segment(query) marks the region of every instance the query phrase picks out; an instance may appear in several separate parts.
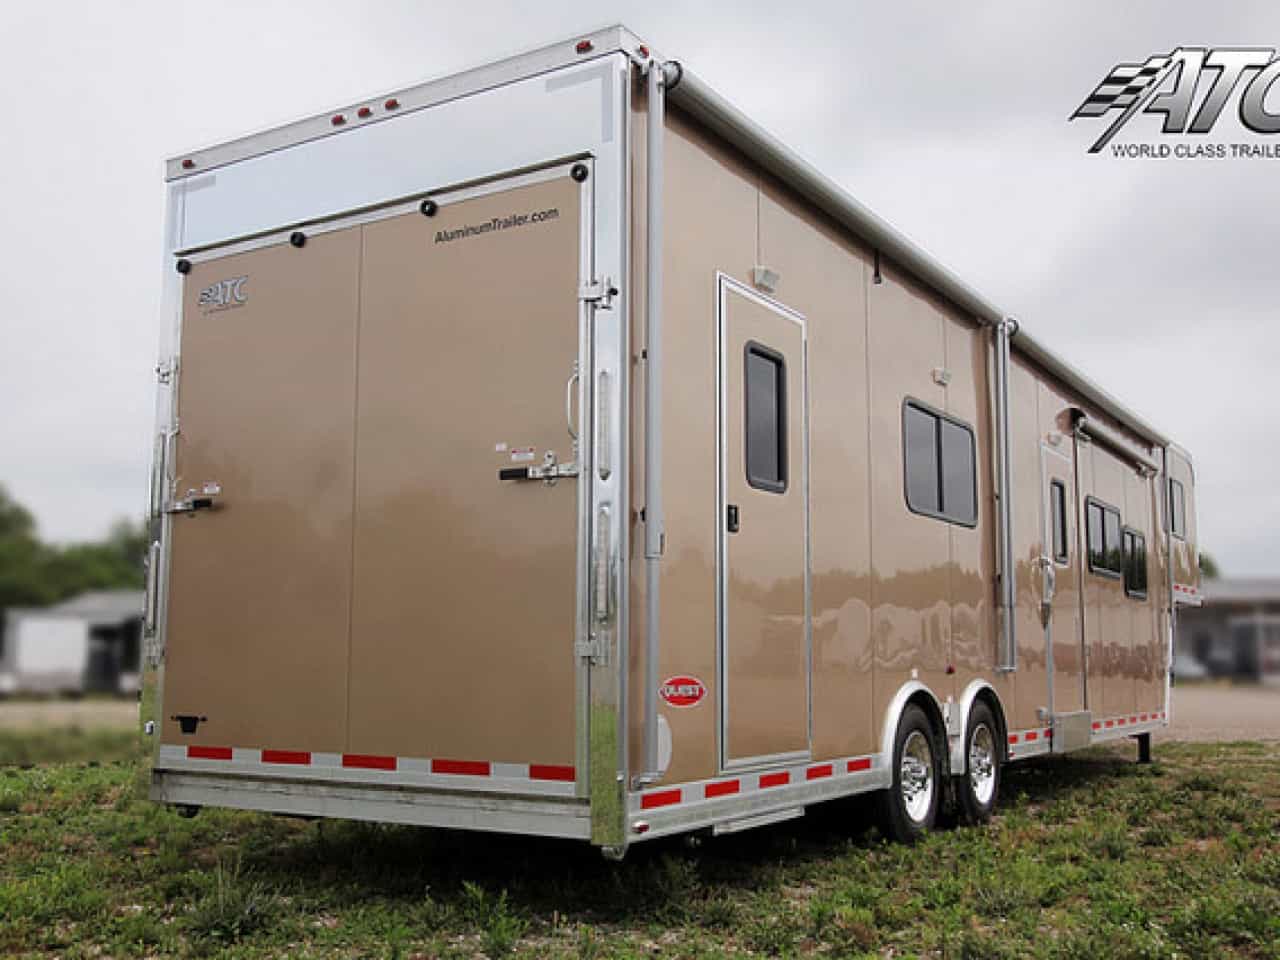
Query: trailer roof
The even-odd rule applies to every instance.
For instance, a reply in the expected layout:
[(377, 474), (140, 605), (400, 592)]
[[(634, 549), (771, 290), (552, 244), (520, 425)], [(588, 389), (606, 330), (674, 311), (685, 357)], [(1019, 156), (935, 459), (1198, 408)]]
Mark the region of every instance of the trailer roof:
[[(624, 26), (616, 25), (542, 47), (466, 71), (399, 90), (367, 97), (325, 113), (172, 158), (167, 163), (167, 179), (176, 180), (316, 139), (335, 135), (586, 60), (621, 52), (639, 64), (658, 54)], [(983, 323), (996, 323), (1010, 316), (739, 110), (681, 64), (681, 76), (668, 95), (674, 103), (863, 239)], [(1157, 446), (1169, 446), (1169, 438), (1085, 375), (1049, 351), (1020, 324), (1012, 342), (1014, 349), (1056, 376), (1126, 428)]]

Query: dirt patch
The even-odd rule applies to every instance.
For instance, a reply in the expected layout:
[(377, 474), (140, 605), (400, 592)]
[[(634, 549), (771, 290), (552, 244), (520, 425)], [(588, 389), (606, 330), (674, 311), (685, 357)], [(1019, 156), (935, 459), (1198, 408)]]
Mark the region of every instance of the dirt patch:
[(1157, 734), (1157, 739), (1214, 742), (1248, 740), (1280, 740), (1280, 687), (1220, 684), (1175, 685), (1172, 694), (1172, 726)]
[(138, 703), (133, 699), (120, 699), (93, 698), (82, 700), (22, 700), (0, 701), (0, 730), (23, 730), (77, 727), (83, 729), (130, 729), (138, 724)]

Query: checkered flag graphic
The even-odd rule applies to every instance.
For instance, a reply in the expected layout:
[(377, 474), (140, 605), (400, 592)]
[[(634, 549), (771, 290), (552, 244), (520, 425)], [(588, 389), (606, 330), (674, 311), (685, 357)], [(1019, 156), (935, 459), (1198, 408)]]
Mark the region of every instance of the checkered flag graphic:
[(1135, 104), (1147, 91), (1149, 86), (1161, 76), (1172, 60), (1172, 55), (1155, 55), (1142, 64), (1122, 64), (1115, 67), (1081, 105), (1070, 119), (1081, 117), (1099, 117), (1113, 109), (1127, 109)]

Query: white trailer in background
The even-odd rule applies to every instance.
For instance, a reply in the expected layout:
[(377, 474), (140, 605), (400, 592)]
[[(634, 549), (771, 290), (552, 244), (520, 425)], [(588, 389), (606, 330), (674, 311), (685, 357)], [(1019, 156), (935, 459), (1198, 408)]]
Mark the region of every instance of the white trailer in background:
[(80, 691), (88, 660), (88, 627), (84, 620), (49, 615), (41, 610), (12, 611), (9, 618), (0, 659), (0, 692), (7, 694), (22, 692), (33, 693), (60, 693)]
[(142, 592), (137, 590), (91, 591), (56, 606), (7, 610), (0, 640), (0, 695), (27, 694), (136, 693), (139, 688)]

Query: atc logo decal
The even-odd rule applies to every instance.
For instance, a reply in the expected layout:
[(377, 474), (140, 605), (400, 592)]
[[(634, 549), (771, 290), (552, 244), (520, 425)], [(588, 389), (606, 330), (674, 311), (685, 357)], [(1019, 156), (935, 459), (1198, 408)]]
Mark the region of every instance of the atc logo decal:
[(660, 695), (667, 704), (674, 707), (692, 707), (699, 703), (706, 695), (706, 687), (697, 677), (683, 676), (674, 676), (664, 681), (660, 688)]
[(213, 312), (240, 307), (247, 303), (248, 297), (246, 289), (247, 275), (217, 282), (201, 290), (197, 304), (207, 312)]
[[(1240, 122), (1252, 133), (1267, 135), (1280, 133), (1280, 61), (1274, 48), (1222, 48), (1180, 47), (1168, 54), (1151, 55), (1144, 63), (1128, 63), (1116, 65), (1068, 119), (1102, 118), (1115, 113), (1113, 121), (1088, 150), (1098, 154), (1137, 113), (1163, 115), (1162, 134), (1209, 135), (1230, 103), (1235, 103)], [(1159, 156), (1280, 157), (1277, 145), (1254, 143), (1186, 145), (1180, 153), (1164, 145)], [(1112, 149), (1117, 156), (1137, 156), (1132, 150)], [(1197, 92), (1204, 91), (1196, 104)]]

